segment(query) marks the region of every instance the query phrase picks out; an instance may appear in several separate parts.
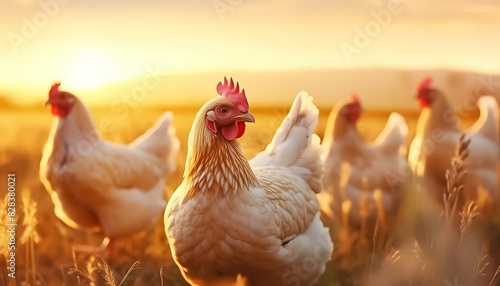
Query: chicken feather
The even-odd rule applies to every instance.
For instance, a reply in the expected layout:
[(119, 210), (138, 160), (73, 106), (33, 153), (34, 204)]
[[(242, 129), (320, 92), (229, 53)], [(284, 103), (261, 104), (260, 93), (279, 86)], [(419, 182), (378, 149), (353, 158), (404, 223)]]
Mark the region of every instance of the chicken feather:
[(165, 181), (164, 176), (175, 169), (175, 157), (179, 148), (179, 143), (172, 125), (172, 113), (166, 112), (153, 127), (131, 144), (122, 145), (105, 142), (98, 133), (87, 107), (76, 96), (71, 95), (74, 104), (71, 111), (67, 116), (55, 119), (51, 132), (45, 146), (40, 166), (40, 178), (51, 196), (57, 217), (73, 228), (85, 228), (97, 231), (103, 231), (106, 236), (114, 238), (131, 235), (152, 226), (167, 203), (162, 199)]
[[(315, 180), (319, 181), (322, 173), (319, 140), (312, 140), (312, 132), (317, 121), (317, 110), (308, 94), (300, 93), (289, 114), (278, 131), (271, 144), (250, 163), (245, 158), (237, 140), (227, 140), (219, 133), (212, 133), (205, 125), (206, 114), (218, 106), (233, 104), (226, 98), (214, 98), (201, 108), (194, 122), (189, 138), (184, 181), (170, 198), (165, 214), (165, 229), (174, 259), (186, 280), (192, 285), (311, 285), (324, 270), (325, 264), (330, 258), (333, 248), (328, 231), (320, 221), (318, 204), (313, 188)], [(303, 261), (314, 263), (311, 267)]]

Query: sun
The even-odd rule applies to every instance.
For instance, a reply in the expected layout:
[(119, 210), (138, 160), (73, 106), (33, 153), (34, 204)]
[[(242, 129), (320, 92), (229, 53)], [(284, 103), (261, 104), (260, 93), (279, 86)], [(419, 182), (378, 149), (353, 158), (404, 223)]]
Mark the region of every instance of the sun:
[(93, 51), (86, 51), (75, 58), (75, 60), (70, 63), (62, 79), (68, 87), (84, 89), (91, 89), (96, 88), (104, 84), (119, 80), (124, 78), (125, 74), (124, 70), (120, 68), (118, 62), (114, 60), (112, 56), (107, 55), (101, 52)]

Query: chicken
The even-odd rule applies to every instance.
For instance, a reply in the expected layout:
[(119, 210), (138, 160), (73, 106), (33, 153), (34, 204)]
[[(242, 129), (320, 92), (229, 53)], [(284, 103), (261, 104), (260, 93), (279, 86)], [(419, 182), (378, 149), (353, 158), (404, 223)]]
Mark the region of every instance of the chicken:
[(466, 131), (461, 130), (452, 107), (443, 93), (436, 89), (431, 87), (433, 81), (429, 78), (425, 78), (418, 87), (417, 100), (422, 111), (418, 120), (416, 135), (411, 145), (408, 160), (417, 180), (418, 186), (439, 203), (443, 202), (443, 192), (446, 187), (445, 173), (449, 166), (460, 138), (465, 132), (467, 138), (472, 139), (469, 146), (470, 154), (463, 164), (468, 173), (464, 183), (464, 191), (462, 199), (466, 201), (477, 199), (479, 189), (488, 191), (493, 202), (498, 201), (499, 185), (499, 178), (497, 174), (497, 165), (499, 161), (498, 104), (493, 96), (481, 96), (478, 101), (480, 111), (480, 117), (470, 129)]
[(323, 172), (323, 166), (320, 157), (321, 149), (318, 136), (312, 133), (318, 121), (318, 111), (305, 91), (298, 95), (289, 113), (266, 149), (248, 162), (237, 139), (245, 133), (245, 123), (254, 121), (244, 91), (239, 92), (239, 86), (225, 80), (217, 85), (217, 91), (221, 95), (207, 102), (198, 112), (189, 135), (188, 151), (183, 182), (170, 199), (165, 212), (165, 229), (173, 257), (186, 280), (192, 285), (311, 285), (324, 271), (326, 262), (330, 260), (333, 248), (328, 229), (320, 222), (318, 202), (315, 195), (321, 191), (320, 179)]
[[(392, 112), (385, 127), (374, 142), (366, 144), (359, 135), (356, 124), (363, 111), (358, 96), (353, 93), (351, 100), (338, 104), (331, 112), (325, 132), (325, 137), (322, 145), (324, 149), (323, 158), (325, 165), (325, 174), (323, 178), (324, 191), (319, 198), (322, 211), (330, 217), (342, 218), (347, 215), (349, 224), (360, 226), (363, 222), (373, 226), (378, 216), (383, 219), (385, 214), (397, 211), (403, 195), (408, 168), (405, 145), (408, 133), (408, 128), (404, 119), (400, 114)], [(342, 211), (342, 205), (347, 202), (350, 207)], [(349, 213), (343, 215), (343, 211)]]
[(69, 226), (78, 229), (85, 229), (102, 232), (110, 239), (129, 236), (152, 227), (161, 215), (166, 203), (162, 198), (165, 186), (165, 176), (175, 170), (175, 157), (179, 148), (179, 142), (175, 135), (175, 129), (172, 124), (173, 117), (170, 112), (166, 112), (151, 129), (128, 145), (122, 145), (106, 142), (100, 137), (87, 107), (74, 95), (68, 92), (59, 90), (59, 83), (52, 85), (46, 104), (50, 104), (52, 113), (56, 117), (43, 152), (40, 168), (40, 178), (52, 199), (57, 217)]

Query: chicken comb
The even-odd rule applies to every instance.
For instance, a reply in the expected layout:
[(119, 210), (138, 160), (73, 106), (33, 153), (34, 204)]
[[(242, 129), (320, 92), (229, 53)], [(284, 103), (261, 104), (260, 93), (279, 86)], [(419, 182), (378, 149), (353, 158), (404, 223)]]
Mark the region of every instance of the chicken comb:
[(353, 102), (354, 103), (360, 104), (360, 100), (358, 94), (356, 93), (351, 93), (350, 95), (351, 99)]
[(240, 93), (238, 82), (235, 87), (232, 77), (229, 83), (226, 77), (224, 77), (224, 83), (219, 82), (216, 88), (219, 95), (223, 96), (229, 99), (237, 106), (240, 111), (245, 112), (249, 111), (249, 105), (243, 88)]
[(57, 95), (60, 91), (59, 92), (59, 87), (61, 83), (59, 82), (57, 82), (53, 84), (49, 92), (49, 97), (53, 97)]
[(418, 87), (418, 93), (422, 93), (421, 92), (430, 88), (433, 81), (434, 80), (430, 77), (425, 77), (420, 83)]

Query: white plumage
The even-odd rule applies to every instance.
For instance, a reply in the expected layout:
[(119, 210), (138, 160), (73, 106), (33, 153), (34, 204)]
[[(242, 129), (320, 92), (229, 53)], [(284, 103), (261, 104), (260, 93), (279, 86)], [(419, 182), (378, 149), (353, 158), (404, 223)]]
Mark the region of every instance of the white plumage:
[[(311, 285), (324, 271), (326, 262), (330, 260), (333, 247), (328, 231), (319, 219), (319, 208), (315, 193), (321, 190), (320, 178), (323, 171), (320, 155), (321, 150), (317, 136), (312, 133), (317, 121), (318, 111), (306, 93), (301, 93), (297, 97), (293, 106), (266, 150), (259, 154), (248, 164), (237, 140), (226, 140), (220, 132), (212, 133), (205, 125), (207, 113), (222, 106), (235, 109), (235, 103), (225, 97), (219, 97), (211, 100), (199, 111), (190, 133), (184, 181), (169, 201), (165, 214), (165, 228), (173, 256), (186, 280), (193, 285)], [(243, 116), (250, 118), (248, 111)]]
[(102, 230), (106, 236), (113, 238), (131, 235), (153, 226), (164, 209), (166, 202), (162, 199), (165, 185), (165, 176), (175, 170), (175, 157), (178, 151), (179, 143), (175, 135), (175, 129), (172, 124), (173, 116), (170, 112), (165, 113), (150, 130), (129, 145), (121, 145), (103, 141), (97, 131), (89, 111), (77, 97), (67, 92), (59, 92), (51, 96), (48, 103), (53, 105), (53, 114), (58, 115), (54, 108), (67, 108), (59, 97), (69, 99), (69, 113), (56, 117), (45, 147), (40, 165), (40, 178), (51, 196), (54, 204), (56, 216), (73, 228), (84, 228), (98, 231)]
[(359, 226), (363, 220), (373, 225), (380, 211), (387, 213), (394, 213), (398, 208), (404, 192), (405, 183), (409, 174), (405, 157), (406, 149), (405, 145), (408, 134), (408, 128), (404, 119), (400, 114), (392, 112), (384, 129), (372, 143), (365, 143), (359, 134), (356, 125), (358, 119), (362, 112), (359, 100), (356, 96), (353, 100), (339, 104), (332, 110), (325, 133), (325, 138), (323, 144), (324, 151), (325, 173), (323, 180), (324, 190), (319, 197), (322, 211), (331, 217), (343, 217), (342, 202), (349, 202), (350, 207), (348, 215), (350, 223)]
[(421, 189), (427, 193), (438, 202), (442, 204), (442, 194), (446, 187), (445, 172), (451, 165), (451, 160), (454, 154), (460, 138), (464, 133), (471, 141), (469, 147), (470, 154), (463, 164), (468, 173), (463, 181), (464, 187), (463, 198), (467, 201), (478, 199), (478, 192), (486, 190), (492, 202), (499, 202), (499, 183), (498, 170), (500, 158), (498, 122), (499, 118), (498, 104), (494, 96), (483, 96), (478, 99), (478, 105), (480, 112), (480, 117), (470, 129), (462, 130), (459, 126), (453, 109), (445, 96), (438, 90), (430, 87), (430, 79), (426, 82), (421, 84), (419, 97), (429, 102), (423, 106), (418, 122), (416, 135), (410, 146), (408, 158), (411, 168), (414, 172), (417, 182)]

